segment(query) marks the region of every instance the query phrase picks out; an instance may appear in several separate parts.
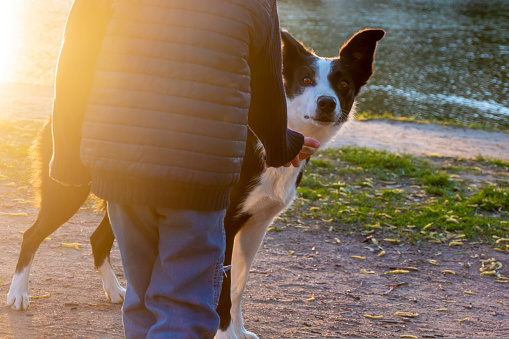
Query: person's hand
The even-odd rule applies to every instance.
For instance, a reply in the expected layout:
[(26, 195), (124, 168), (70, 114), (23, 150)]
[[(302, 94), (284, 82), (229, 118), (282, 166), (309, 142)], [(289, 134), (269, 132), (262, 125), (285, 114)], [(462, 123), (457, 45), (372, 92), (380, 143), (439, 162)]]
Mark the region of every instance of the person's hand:
[[(317, 151), (316, 150), (320, 147), (320, 142), (314, 139), (309, 137), (305, 137), (304, 139), (304, 143), (302, 148), (298, 155), (290, 162), (289, 162), (283, 166), (286, 167), (291, 167), (289, 166), (299, 167), (300, 165), (300, 160), (304, 160), (308, 158), (313, 154)], [(266, 164), (267, 168), (271, 167)]]
[(289, 166), (299, 167), (300, 165), (300, 160), (304, 160), (308, 158), (316, 152), (316, 151), (320, 146), (320, 142), (315, 139), (309, 137), (305, 137), (304, 139), (304, 143), (302, 148), (298, 155), (290, 162), (283, 166), (286, 167), (291, 167)]

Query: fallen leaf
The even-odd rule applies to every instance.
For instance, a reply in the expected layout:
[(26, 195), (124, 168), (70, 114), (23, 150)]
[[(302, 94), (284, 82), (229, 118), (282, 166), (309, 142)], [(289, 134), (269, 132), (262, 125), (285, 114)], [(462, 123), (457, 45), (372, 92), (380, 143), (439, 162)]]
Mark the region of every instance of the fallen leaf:
[(455, 271), (449, 270), (443, 270), (442, 273), (445, 274), (449, 274), (456, 275)]
[(440, 266), (437, 262), (436, 260), (432, 259), (427, 259), (427, 262), (434, 266)]
[(463, 292), (466, 294), (473, 295), (474, 295), (477, 293), (467, 290)]
[(49, 297), (51, 296), (49, 292), (47, 292), (43, 295), (39, 296), (30, 296), (30, 298), (35, 299), (51, 298)]
[(435, 311), (448, 311), (448, 309), (446, 308), (438, 308), (440, 309), (435, 309)]
[(394, 315), (404, 317), (418, 317), (419, 315), (418, 313), (404, 312), (398, 312), (394, 313)]
[(368, 271), (364, 269), (361, 269), (360, 272), (362, 274), (373, 274), (376, 272), (372, 271)]
[(393, 270), (391, 271), (385, 272), (385, 274), (405, 274), (410, 272), (407, 270)]
[(418, 338), (417, 336), (411, 335), (400, 335), (400, 338)]
[(69, 248), (75, 248), (76, 250), (80, 250), (80, 247), (84, 245), (83, 244), (77, 243), (61, 243), (61, 246)]
[(1, 215), (6, 216), (23, 216), (28, 217), (28, 214), (26, 213), (1, 213)]
[(380, 257), (385, 256), (386, 253), (385, 250), (383, 250), (376, 256)]
[(463, 245), (463, 242), (457, 241), (453, 241), (449, 243), (449, 246), (458, 246)]
[(369, 314), (364, 314), (363, 316), (369, 319), (381, 319), (384, 317), (381, 315), (377, 316), (367, 315)]
[(310, 302), (316, 301), (315, 300), (314, 294), (312, 294), (311, 298), (306, 299), (305, 301)]
[(352, 255), (351, 258), (359, 259), (364, 260), (365, 260), (365, 257), (362, 256)]

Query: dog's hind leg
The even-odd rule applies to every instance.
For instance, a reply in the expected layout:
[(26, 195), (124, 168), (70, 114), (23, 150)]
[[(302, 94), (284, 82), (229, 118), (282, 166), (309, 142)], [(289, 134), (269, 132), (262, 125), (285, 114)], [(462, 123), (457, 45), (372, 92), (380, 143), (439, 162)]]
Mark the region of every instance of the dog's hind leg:
[(7, 304), (16, 310), (24, 310), (28, 308), (29, 304), (29, 299), (28, 295), (30, 268), (34, 255), (42, 241), (56, 230), (67, 221), (75, 214), (86, 199), (90, 190), (90, 186), (76, 187), (66, 187), (52, 180), (48, 177), (44, 184), (42, 191), (41, 207), (36, 222), (23, 235), (20, 254), (13, 279), (8, 293)]
[(94, 264), (100, 275), (102, 280), (105, 293), (108, 300), (113, 303), (122, 303), (125, 296), (125, 289), (121, 287), (114, 272), (113, 271), (110, 262), (110, 253), (114, 240), (114, 236), (107, 212), (103, 219), (90, 238), (91, 246), (94, 259)]

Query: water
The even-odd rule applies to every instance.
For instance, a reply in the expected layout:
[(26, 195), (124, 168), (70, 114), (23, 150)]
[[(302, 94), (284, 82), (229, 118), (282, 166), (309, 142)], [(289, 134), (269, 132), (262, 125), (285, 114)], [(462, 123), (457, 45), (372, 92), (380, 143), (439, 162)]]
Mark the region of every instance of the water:
[[(359, 111), (390, 112), (397, 116), (416, 116), (423, 119), (454, 120), (465, 122), (476, 122), (509, 129), (509, 0), (279, 0), (281, 25), (322, 56), (336, 56), (341, 45), (357, 31), (368, 27), (385, 29), (387, 34), (378, 47), (375, 74), (359, 99)], [(53, 85), (54, 72), (66, 17), (73, 0), (0, 0), (5, 1), (15, 1), (18, 5), (19, 20), (14, 28), (18, 37), (14, 46), (0, 46), (0, 56), (7, 47), (15, 58), (8, 81), (42, 85)]]
[(376, 63), (376, 72), (359, 99), (358, 111), (369, 111), (377, 113), (389, 112), (395, 115), (425, 119), (450, 120), (470, 123), (475, 122), (503, 128), (509, 128), (509, 0), (386, 0), (382, 1), (362, 0), (279, 0), (281, 25), (321, 56), (337, 56), (340, 46), (357, 31), (366, 28), (383, 28), (387, 34), (379, 44)]

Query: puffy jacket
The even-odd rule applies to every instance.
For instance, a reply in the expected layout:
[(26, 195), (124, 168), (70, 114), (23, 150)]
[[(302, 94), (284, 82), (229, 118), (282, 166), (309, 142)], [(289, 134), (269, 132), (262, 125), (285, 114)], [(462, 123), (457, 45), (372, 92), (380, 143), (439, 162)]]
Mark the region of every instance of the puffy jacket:
[[(92, 192), (104, 199), (121, 203), (166, 207), (213, 210), (226, 208), (231, 187), (238, 181), (245, 148), (248, 124), (263, 143), (269, 165), (280, 166), (295, 157), (302, 145), (303, 136), (286, 128), (286, 108), (281, 73), (281, 50), (276, 1), (272, 0), (115, 0), (77, 0), (71, 11), (66, 28), (66, 35), (59, 60), (53, 116), (54, 146), (51, 174), (56, 180), (77, 184), (90, 180), (88, 170), (91, 174)], [(82, 29), (88, 22), (97, 31), (91, 34)], [(86, 79), (74, 93), (69, 93), (80, 79)]]

